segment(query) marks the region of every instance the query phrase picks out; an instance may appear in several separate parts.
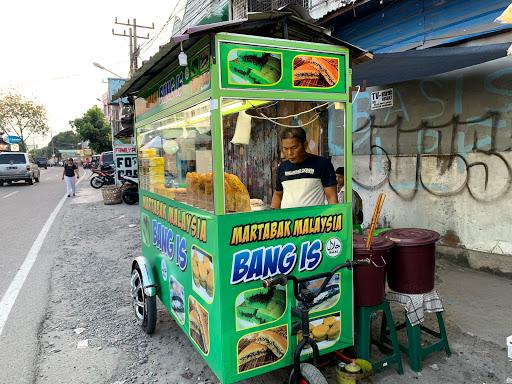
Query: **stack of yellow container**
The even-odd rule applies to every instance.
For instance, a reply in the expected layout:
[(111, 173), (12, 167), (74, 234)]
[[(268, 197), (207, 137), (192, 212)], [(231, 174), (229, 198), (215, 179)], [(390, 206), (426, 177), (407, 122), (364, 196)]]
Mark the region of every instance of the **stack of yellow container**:
[(164, 158), (157, 156), (157, 148), (148, 148), (141, 151), (141, 187), (152, 192), (157, 193), (162, 190), (164, 190), (165, 175), (164, 170)]

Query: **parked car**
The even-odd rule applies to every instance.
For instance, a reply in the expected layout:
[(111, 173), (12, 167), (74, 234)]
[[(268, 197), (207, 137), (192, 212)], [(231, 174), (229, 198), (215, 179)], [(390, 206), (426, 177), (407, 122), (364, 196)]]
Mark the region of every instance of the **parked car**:
[(17, 152), (4, 152), (0, 154), (0, 187), (6, 182), (9, 183), (19, 181), (25, 181), (31, 185), (35, 182), (39, 182), (40, 176), (40, 171), (37, 165), (27, 153)]
[(100, 166), (102, 169), (106, 169), (113, 168), (114, 166), (114, 160), (113, 151), (109, 151), (105, 152), (102, 152), (100, 156)]
[(41, 168), (47, 169), (48, 163), (48, 159), (44, 157), (38, 157), (34, 160), (36, 160), (36, 163), (40, 169)]

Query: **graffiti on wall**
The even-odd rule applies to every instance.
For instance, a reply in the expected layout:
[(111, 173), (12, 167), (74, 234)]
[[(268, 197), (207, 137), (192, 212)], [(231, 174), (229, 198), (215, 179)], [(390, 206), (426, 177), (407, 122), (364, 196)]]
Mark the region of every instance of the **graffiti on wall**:
[[(369, 93), (363, 94), (355, 108), (354, 115), (356, 124), (353, 133), (353, 150), (355, 155), (368, 155), (368, 170), (377, 176), (362, 180), (360, 171), (354, 178), (354, 182), (364, 189), (375, 190), (387, 184), (392, 191), (405, 200), (413, 200), (420, 188), (432, 195), (440, 197), (454, 196), (466, 190), (473, 199), (484, 202), (497, 200), (512, 189), (512, 167), (504, 153), (512, 150), (512, 104), (489, 109), (485, 105), (493, 105), (492, 97), (488, 97), (487, 103), (481, 102), (483, 91), (475, 97), (471, 106), (471, 112), (482, 111), (479, 115), (463, 118), (462, 109), (462, 77), (458, 77), (450, 90), (454, 93), (452, 103), (446, 102), (446, 93), (443, 98), (432, 96), (432, 89), (441, 88), (443, 84), (436, 80), (423, 81), (415, 84), (414, 98), (408, 98), (414, 105), (408, 109), (401, 94), (401, 87), (395, 88), (398, 104), (388, 111), (371, 114), (365, 103), (369, 103)], [(501, 88), (491, 81), (485, 81), (485, 91), (503, 97)], [(404, 92), (411, 95), (411, 84), (406, 84)], [(486, 78), (496, 78), (495, 72)], [(435, 182), (440, 179), (447, 180), (443, 183)], [(412, 171), (403, 173), (404, 167)], [(449, 174), (456, 171), (456, 178)], [(367, 108), (360, 109), (361, 104)]]

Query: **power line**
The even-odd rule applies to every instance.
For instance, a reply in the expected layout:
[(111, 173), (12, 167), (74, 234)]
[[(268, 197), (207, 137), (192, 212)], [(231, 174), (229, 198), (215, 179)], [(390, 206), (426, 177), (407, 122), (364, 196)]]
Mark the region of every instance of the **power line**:
[(145, 49), (140, 53), (147, 51), (158, 38), (166, 27), (167, 27), (173, 18), (175, 18), (176, 14), (181, 11), (185, 9), (186, 5), (186, 1), (185, 4), (181, 8), (177, 9), (178, 5), (179, 5), (180, 1), (177, 1), (175, 6), (167, 20), (157, 34), (143, 45), (144, 46), (140, 47)]

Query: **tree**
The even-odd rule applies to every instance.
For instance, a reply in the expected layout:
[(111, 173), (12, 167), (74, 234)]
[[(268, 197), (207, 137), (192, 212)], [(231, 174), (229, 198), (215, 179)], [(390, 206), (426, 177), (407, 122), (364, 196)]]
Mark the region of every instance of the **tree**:
[(83, 141), (89, 140), (89, 146), (97, 153), (99, 153), (112, 150), (111, 129), (102, 111), (97, 106), (93, 106), (80, 118), (70, 121), (70, 125), (75, 128), (78, 135)]
[(45, 107), (23, 97), (19, 94), (15, 92), (10, 92), (0, 98), (0, 127), (2, 131), (14, 133), (21, 138), (21, 148), (26, 151), (25, 141), (33, 134), (45, 134), (49, 129), (47, 123), (47, 117)]
[(69, 130), (64, 132), (58, 133), (57, 135), (53, 136), (52, 140), (48, 144), (48, 148), (55, 148), (56, 152), (59, 149), (75, 149), (77, 145), (81, 140), (73, 131)]
[(48, 147), (44, 147), (42, 148), (34, 149), (29, 152), (32, 156), (36, 158), (41, 157), (49, 158), (51, 155), (51, 149)]

